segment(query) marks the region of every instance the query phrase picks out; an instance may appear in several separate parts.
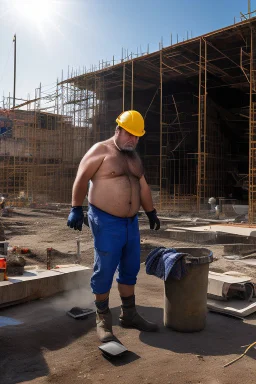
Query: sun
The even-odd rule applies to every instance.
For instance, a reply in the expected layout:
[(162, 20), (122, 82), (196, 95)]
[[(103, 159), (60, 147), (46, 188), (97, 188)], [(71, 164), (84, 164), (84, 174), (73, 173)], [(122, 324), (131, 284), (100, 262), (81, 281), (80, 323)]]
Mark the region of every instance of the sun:
[(8, 3), (16, 17), (24, 22), (35, 25), (39, 27), (48, 22), (53, 22), (56, 15), (58, 1), (54, 0), (9, 0)]

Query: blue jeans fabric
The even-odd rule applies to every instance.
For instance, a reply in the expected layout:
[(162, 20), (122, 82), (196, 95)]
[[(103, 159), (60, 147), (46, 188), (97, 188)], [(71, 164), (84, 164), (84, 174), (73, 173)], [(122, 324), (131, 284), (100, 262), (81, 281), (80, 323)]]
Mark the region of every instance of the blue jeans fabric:
[(90, 204), (88, 211), (88, 220), (94, 239), (94, 263), (93, 274), (91, 280), (91, 289), (94, 294), (102, 294), (108, 292), (111, 288), (115, 272), (118, 270), (117, 282), (121, 284), (131, 285), (135, 285), (140, 267), (140, 235), (137, 215), (131, 218), (122, 218), (111, 215)]

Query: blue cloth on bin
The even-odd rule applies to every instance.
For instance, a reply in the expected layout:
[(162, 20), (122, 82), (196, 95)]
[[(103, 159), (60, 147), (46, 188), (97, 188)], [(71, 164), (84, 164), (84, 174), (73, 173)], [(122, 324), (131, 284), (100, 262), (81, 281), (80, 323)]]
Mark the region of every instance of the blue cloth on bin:
[(158, 277), (163, 280), (166, 281), (169, 275), (173, 278), (179, 280), (187, 273), (187, 269), (185, 259), (186, 254), (177, 252), (176, 250), (172, 248), (158, 247), (149, 253), (145, 262), (146, 268), (146, 273)]

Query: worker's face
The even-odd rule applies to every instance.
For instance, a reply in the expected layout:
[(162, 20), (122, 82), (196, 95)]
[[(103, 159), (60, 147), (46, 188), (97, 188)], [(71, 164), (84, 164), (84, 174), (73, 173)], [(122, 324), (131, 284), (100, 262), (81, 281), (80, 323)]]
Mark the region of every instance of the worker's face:
[(116, 131), (116, 143), (121, 150), (130, 152), (134, 151), (138, 143), (139, 139), (140, 138), (131, 134), (125, 130), (121, 128)]

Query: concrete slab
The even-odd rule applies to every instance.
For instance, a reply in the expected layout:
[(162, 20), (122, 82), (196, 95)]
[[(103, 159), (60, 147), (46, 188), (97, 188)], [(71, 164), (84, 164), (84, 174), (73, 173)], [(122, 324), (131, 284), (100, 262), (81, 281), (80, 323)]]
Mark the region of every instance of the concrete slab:
[(254, 228), (246, 227), (242, 227), (227, 225), (207, 225), (209, 226), (193, 227), (183, 227), (182, 229), (187, 231), (200, 232), (221, 232), (243, 236), (252, 236), (256, 237), (256, 229)]
[(232, 254), (241, 255), (246, 255), (256, 251), (256, 245), (254, 244), (241, 244), (238, 243), (234, 244), (225, 244), (223, 250), (225, 255), (234, 255)]
[(78, 265), (66, 268), (65, 267), (51, 270), (39, 269), (24, 272), (24, 275), (20, 276), (9, 277), (8, 281), (0, 282), (0, 308), (18, 303), (51, 296), (64, 291), (73, 289), (82, 288), (89, 283), (91, 272), (91, 268)]
[(256, 267), (256, 259), (248, 258), (249, 259), (240, 260), (235, 261), (249, 266), (251, 266)]
[(211, 279), (213, 281), (218, 281), (222, 283), (232, 284), (241, 283), (247, 282), (252, 280), (252, 278), (241, 273), (232, 272), (222, 273), (215, 272), (211, 271), (209, 271), (209, 279)]
[[(189, 231), (183, 228), (179, 228), (177, 229), (166, 229), (164, 232), (169, 238), (174, 240), (188, 242), (212, 244), (212, 243), (216, 243), (216, 236), (217, 236), (215, 232), (205, 231)], [(161, 237), (163, 232), (158, 235), (161, 235)]]
[(221, 313), (231, 315), (235, 317), (242, 318), (246, 317), (256, 312), (256, 301), (254, 298), (251, 302), (240, 300), (231, 300), (227, 302), (224, 302), (211, 299), (207, 299), (207, 305), (208, 309), (212, 311)]

